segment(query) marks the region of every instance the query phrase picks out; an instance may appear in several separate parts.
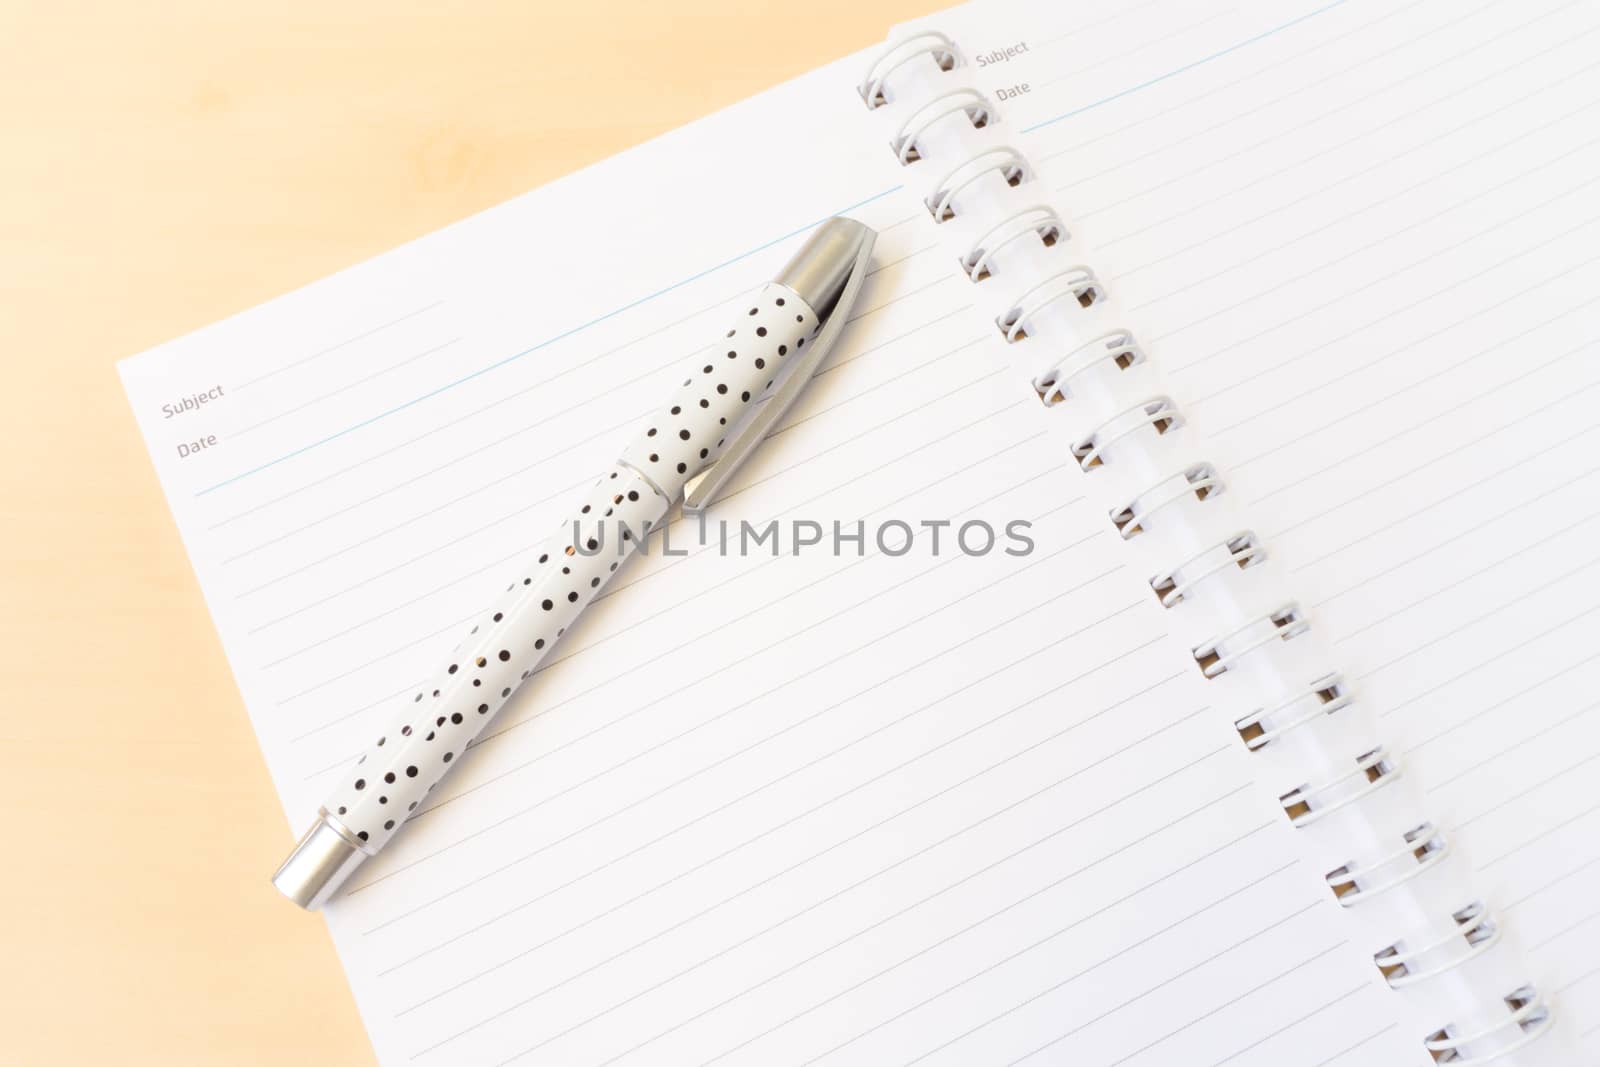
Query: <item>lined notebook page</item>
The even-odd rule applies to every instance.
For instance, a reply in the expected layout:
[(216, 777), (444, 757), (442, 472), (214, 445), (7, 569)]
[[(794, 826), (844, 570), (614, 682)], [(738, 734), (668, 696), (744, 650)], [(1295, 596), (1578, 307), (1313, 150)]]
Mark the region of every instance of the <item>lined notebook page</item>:
[(1595, 251), (1600, 183), (1600, 14), (1592, 4), (1501, 0), (1239, 4), (1147, 0), (1117, 12), (1048, 14), (1031, 3), (968, 8), (935, 21), (974, 55), (1025, 41), (1030, 49), (979, 74), (989, 91), (1030, 83), (1002, 106), (1024, 149), (1060, 182), (1057, 203), (1098, 252), (1097, 266), (1179, 388), (1180, 406), (1219, 447), (1218, 461), (1339, 651), (1443, 823), (1478, 866), (1484, 888), (1527, 950), (1531, 972), (1595, 1054), (1600, 1034), (1600, 811), (1591, 788), (1600, 760), (1600, 662), (1593, 645), (1600, 619), (1600, 481), (1596, 477), (1600, 258)]
[(1243, 752), (1171, 652), (1143, 576), (1127, 574), (1105, 517), (1080, 502), (1026, 381), (974, 353), (985, 331), (884, 147), (865, 137), (856, 57), (352, 270), (124, 363), (124, 379), (295, 832), (422, 675), (691, 361), (820, 218), (847, 210), (883, 231), (873, 276), (848, 338), (712, 519), (1032, 521), (1033, 554), (968, 557), (919, 535), (908, 554), (724, 556), (713, 548), (636, 560), (388, 850), (326, 912), (362, 1012), (386, 1064), (1313, 1063), (1353, 1044), (1415, 1059), (1371, 968), (1343, 946), (1336, 907), (1284, 850), (1285, 827), (1252, 788)]

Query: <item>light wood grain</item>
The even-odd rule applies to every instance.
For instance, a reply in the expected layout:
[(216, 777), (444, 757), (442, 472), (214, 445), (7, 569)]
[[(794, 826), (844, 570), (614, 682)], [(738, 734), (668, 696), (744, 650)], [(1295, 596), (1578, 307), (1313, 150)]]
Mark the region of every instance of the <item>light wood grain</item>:
[(48, 4), (0, 0), (0, 364), (4, 370), (0, 616), (0, 782), (5, 845), (0, 890), (0, 1064), (369, 1064), (373, 1057), (324, 926), (278, 899), (265, 878), (291, 840), (230, 674), (113, 370), (117, 359), (321, 277), (876, 40), (893, 22), (926, 11), (930, 0), (811, 0), (785, 15), (739, 0), (443, 4), (410, 2)]

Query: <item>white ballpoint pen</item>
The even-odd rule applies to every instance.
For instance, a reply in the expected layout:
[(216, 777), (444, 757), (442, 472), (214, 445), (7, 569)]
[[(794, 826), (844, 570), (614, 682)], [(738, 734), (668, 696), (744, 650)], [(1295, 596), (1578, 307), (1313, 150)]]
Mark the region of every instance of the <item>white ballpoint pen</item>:
[(526, 561), (502, 594), (419, 690), (404, 697), (404, 710), (343, 776), (312, 825), (273, 877), (274, 886), (299, 905), (313, 910), (325, 903), (364, 860), (380, 851), (610, 579), (682, 494), (685, 512), (704, 509), (797, 397), (840, 333), (861, 287), (876, 234), (862, 223), (836, 217), (820, 226), (774, 280), (756, 295), (609, 471), (600, 476), (576, 515)]

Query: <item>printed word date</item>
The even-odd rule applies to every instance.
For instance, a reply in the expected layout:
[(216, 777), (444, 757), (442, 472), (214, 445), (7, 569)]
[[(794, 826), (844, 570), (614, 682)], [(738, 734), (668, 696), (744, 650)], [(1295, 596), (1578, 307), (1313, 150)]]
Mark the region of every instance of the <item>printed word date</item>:
[(194, 440), (177, 444), (176, 448), (179, 459), (186, 458), (217, 445), (218, 439), (216, 435), (207, 435)]

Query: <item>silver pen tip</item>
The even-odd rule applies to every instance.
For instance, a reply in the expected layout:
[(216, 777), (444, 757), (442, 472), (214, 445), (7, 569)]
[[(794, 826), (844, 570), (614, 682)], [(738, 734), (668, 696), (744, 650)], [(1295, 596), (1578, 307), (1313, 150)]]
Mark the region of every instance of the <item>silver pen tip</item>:
[(833, 310), (846, 286), (863, 245), (874, 241), (877, 233), (864, 224), (846, 217), (833, 217), (818, 227), (774, 280), (791, 289), (806, 302), (821, 320), (826, 320)]

